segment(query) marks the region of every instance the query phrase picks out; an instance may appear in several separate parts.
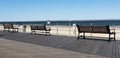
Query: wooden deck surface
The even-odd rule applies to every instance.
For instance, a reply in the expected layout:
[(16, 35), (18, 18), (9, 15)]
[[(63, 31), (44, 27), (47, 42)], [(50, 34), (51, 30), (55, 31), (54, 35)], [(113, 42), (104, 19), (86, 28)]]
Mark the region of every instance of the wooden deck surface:
[(50, 47), (62, 49), (73, 51), (74, 51), (78, 52), (83, 53), (94, 55), (103, 56), (111, 58), (120, 58), (120, 42), (119, 40), (115, 41), (111, 40), (111, 42), (110, 42), (106, 41), (109, 39), (108, 38), (98, 37), (88, 37), (87, 39), (83, 39), (77, 40), (77, 38), (75, 37), (61, 36), (49, 35), (51, 36), (43, 35), (39, 35), (41, 34), (35, 35), (28, 34), (22, 33), (14, 33), (4, 32), (0, 32), (0, 38), (4, 38), (5, 39), (17, 41), (27, 43), (39, 45)]

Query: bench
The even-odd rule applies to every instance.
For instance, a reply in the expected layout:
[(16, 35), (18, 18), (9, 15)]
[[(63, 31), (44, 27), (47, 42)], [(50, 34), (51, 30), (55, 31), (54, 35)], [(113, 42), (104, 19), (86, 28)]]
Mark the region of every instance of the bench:
[(47, 25), (40, 25), (38, 26), (33, 25), (29, 26), (31, 27), (31, 34), (35, 33), (36, 35), (36, 30), (42, 31), (42, 32), (50, 35), (50, 31), (51, 29), (47, 27), (45, 26)]
[(104, 26), (82, 26), (76, 25), (78, 29), (78, 38), (77, 38), (79, 41), (80, 33), (83, 33), (82, 37), (85, 38), (85, 33), (98, 33), (109, 34), (109, 38), (108, 40), (110, 43), (111, 37), (112, 34), (114, 37), (113, 39), (115, 40), (115, 36), (116, 32), (115, 34), (115, 29), (110, 29), (110, 27), (108, 25)]
[(3, 24), (4, 30), (5, 31), (9, 31), (9, 33), (11, 29), (12, 31), (13, 32), (18, 32), (18, 28), (16, 28), (12, 25), (14, 24)]

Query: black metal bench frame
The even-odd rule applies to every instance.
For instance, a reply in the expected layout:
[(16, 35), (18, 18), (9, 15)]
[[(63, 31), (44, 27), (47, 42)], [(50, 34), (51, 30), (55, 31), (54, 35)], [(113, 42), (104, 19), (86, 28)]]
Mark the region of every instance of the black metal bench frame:
[(30, 26), (31, 28), (31, 34), (35, 33), (36, 35), (36, 30), (44, 31), (46, 31), (42, 33), (45, 33), (47, 36), (47, 34), (51, 35), (50, 34), (51, 29), (47, 27), (45, 26), (47, 25), (42, 25), (36, 26), (32, 25)]
[(14, 24), (3, 24), (4, 28), (4, 32), (5, 31), (11, 32), (10, 31), (12, 28), (12, 32), (18, 32), (18, 28), (16, 28), (12, 25)]
[(77, 38), (79, 41), (80, 33), (83, 33), (83, 36), (81, 37), (85, 38), (85, 33), (98, 33), (109, 34), (109, 38), (108, 40), (110, 43), (111, 37), (112, 34), (114, 37), (113, 39), (116, 40), (115, 38), (116, 32), (115, 34), (115, 29), (110, 29), (110, 27), (108, 25), (104, 26), (82, 26), (76, 25), (78, 29), (78, 37)]

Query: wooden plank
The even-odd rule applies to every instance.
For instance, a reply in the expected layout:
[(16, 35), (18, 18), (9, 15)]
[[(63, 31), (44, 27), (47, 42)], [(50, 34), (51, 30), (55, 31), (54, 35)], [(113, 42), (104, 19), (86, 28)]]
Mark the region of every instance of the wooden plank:
[(22, 33), (14, 33), (4, 32), (0, 32), (0, 35), (4, 35), (0, 37), (2, 38), (12, 40), (23, 42), (27, 43), (40, 45), (45, 46), (56, 48), (68, 50), (70, 50), (74, 51), (88, 54), (92, 54), (101, 56), (105, 56), (111, 58), (120, 58), (120, 41), (116, 41), (115, 43), (115, 41), (111, 41), (110, 43), (106, 41), (99, 40), (89, 39), (81, 39), (77, 40), (76, 37), (59, 36), (52, 36), (38, 35), (34, 35)]

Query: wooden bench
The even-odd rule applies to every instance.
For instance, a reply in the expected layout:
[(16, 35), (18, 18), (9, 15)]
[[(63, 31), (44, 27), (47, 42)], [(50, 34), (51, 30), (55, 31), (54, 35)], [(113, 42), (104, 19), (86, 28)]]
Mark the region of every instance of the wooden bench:
[(80, 36), (80, 33), (83, 33), (83, 36), (81, 37), (85, 38), (85, 33), (98, 33), (109, 34), (109, 38), (108, 41), (112, 40), (111, 39), (111, 35), (113, 35), (114, 37), (113, 39), (115, 40), (115, 35), (116, 33), (115, 34), (115, 29), (109, 29), (111, 28), (107, 25), (108, 26), (82, 26), (76, 25), (78, 29), (78, 40)]
[(34, 33), (36, 34), (36, 30), (42, 31), (42, 32), (50, 35), (50, 30), (52, 30), (44, 25), (42, 25), (36, 26), (32, 25), (30, 26), (31, 28), (31, 34)]
[(9, 31), (9, 33), (11, 29), (12, 31), (13, 32), (18, 32), (18, 28), (16, 28), (12, 25), (14, 24), (3, 24), (4, 28), (4, 31)]

